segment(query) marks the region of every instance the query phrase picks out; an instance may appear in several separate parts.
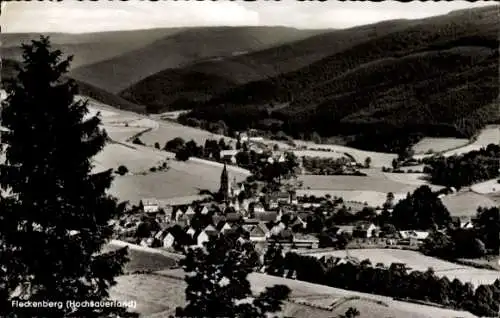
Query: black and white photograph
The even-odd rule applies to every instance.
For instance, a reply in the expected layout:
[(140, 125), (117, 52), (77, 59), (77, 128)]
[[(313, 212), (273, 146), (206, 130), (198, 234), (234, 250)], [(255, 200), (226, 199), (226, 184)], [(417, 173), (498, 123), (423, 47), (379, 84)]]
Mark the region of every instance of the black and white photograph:
[(203, 318), (500, 318), (500, 3), (492, 1), (302, 1), (298, 0), (214, 1), (82, 1), (0, 1), (0, 318), (167, 318), (180, 317)]

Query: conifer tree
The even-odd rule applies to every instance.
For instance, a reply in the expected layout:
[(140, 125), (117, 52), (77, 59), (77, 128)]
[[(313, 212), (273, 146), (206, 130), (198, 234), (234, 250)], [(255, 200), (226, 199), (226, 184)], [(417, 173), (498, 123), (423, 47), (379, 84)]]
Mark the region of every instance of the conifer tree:
[(72, 58), (63, 58), (61, 50), (52, 50), (48, 37), (42, 37), (28, 45), (23, 45), (23, 63), (16, 78), (8, 89), (8, 97), (2, 108), (2, 123), (9, 131), (2, 134), (2, 140), (5, 144), (5, 162), (0, 165), (0, 187), (8, 192), (3, 194), (0, 203), (0, 317), (112, 317), (119, 313), (123, 317), (124, 308), (104, 308), (97, 306), (77, 309), (65, 306), (27, 309), (15, 308), (15, 300), (43, 301), (101, 301), (109, 298), (108, 289), (115, 283), (114, 277), (122, 273), (123, 264), (127, 261), (127, 249), (122, 249), (107, 253), (101, 253), (101, 247), (112, 237), (112, 228), (108, 221), (125, 210), (125, 204), (118, 204), (116, 200), (105, 193), (112, 183), (112, 170), (92, 174), (92, 157), (102, 150), (106, 139), (106, 133), (98, 127), (100, 120), (97, 116), (84, 118), (88, 112), (87, 103), (73, 100), (78, 91), (75, 83), (62, 77), (68, 70)]

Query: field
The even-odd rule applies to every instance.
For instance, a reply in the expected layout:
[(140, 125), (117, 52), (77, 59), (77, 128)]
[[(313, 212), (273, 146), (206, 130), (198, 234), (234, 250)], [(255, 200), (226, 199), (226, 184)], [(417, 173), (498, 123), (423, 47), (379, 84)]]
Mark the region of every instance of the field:
[(458, 149), (448, 151), (443, 154), (446, 156), (451, 156), (457, 154), (461, 154), (469, 152), (474, 150), (478, 150), (483, 147), (485, 147), (489, 144), (493, 143), (494, 144), (499, 144), (500, 140), (500, 126), (488, 126), (480, 132), (475, 141), (469, 145), (462, 147)]
[[(286, 303), (283, 311), (279, 316), (288, 316), (300, 318), (313, 317), (325, 318), (337, 316), (344, 313), (350, 307), (356, 307), (361, 313), (360, 318), (411, 317), (415, 318), (454, 317), (476, 317), (469, 313), (449, 310), (396, 301), (391, 298), (339, 289), (255, 273), (251, 273), (249, 279), (254, 293), (260, 293), (265, 287), (277, 284), (285, 284), (292, 288), (291, 301)], [(142, 312), (144, 317), (166, 317), (173, 312), (175, 307), (184, 304), (184, 294), (185, 284), (182, 280), (184, 276), (183, 272), (179, 270), (160, 271), (157, 275), (134, 275), (122, 276), (117, 279), (118, 285), (113, 288), (111, 294), (113, 298), (121, 300), (137, 300), (137, 311)], [(331, 311), (293, 303), (293, 302), (304, 301), (308, 303), (336, 304)]]
[[(193, 161), (183, 162), (178, 162), (171, 159), (168, 163), (169, 169), (166, 171), (151, 173), (144, 175), (133, 175), (116, 177), (110, 190), (110, 193), (122, 200), (127, 200), (134, 202), (144, 198), (154, 198), (163, 199), (193, 195), (199, 194), (199, 190), (206, 189), (213, 191), (217, 191), (220, 184), (220, 175), (223, 168)], [(245, 179), (247, 175), (239, 171), (235, 171), (228, 167), (229, 177), (231, 180), (235, 177), (237, 181), (241, 181)]]
[(433, 153), (437, 153), (446, 151), (462, 147), (468, 144), (469, 140), (464, 138), (439, 138), (425, 137), (412, 147), (416, 154), (424, 154), (430, 151)]
[(126, 273), (132, 273), (138, 271), (155, 271), (168, 269), (176, 265), (179, 256), (170, 253), (162, 252), (161, 250), (148, 248), (113, 240), (103, 248), (103, 252), (109, 252), (120, 248), (124, 246), (128, 246), (128, 256), (130, 260), (125, 266), (124, 271)]
[[(426, 271), (431, 266), (438, 276), (445, 276), (452, 280), (456, 278), (463, 282), (470, 282), (476, 287), (482, 284), (492, 284), (496, 279), (500, 279), (500, 271), (495, 271), (470, 267), (449, 262), (426, 256), (417, 252), (405, 250), (389, 249), (352, 249), (348, 251), (349, 256), (356, 257), (361, 260), (368, 259), (375, 265), (377, 263), (382, 263), (388, 266), (392, 263), (404, 263), (412, 270)], [(346, 257), (346, 251), (341, 250), (335, 251), (309, 254), (318, 257), (329, 255), (340, 257)]]
[[(366, 202), (369, 206), (375, 207), (379, 206), (380, 208), (386, 200), (387, 192), (380, 192), (367, 190), (363, 191), (353, 190), (319, 190), (311, 189), (309, 190), (298, 190), (297, 195), (301, 196), (306, 195), (310, 196), (313, 195), (317, 197), (322, 197), (328, 194), (334, 197), (341, 197), (345, 201), (359, 202), (363, 204)], [(407, 193), (394, 192), (396, 202), (406, 197)]]
[(204, 145), (206, 139), (214, 139), (218, 140), (223, 137), (227, 142), (231, 141), (234, 144), (236, 141), (234, 139), (219, 135), (214, 134), (207, 131), (191, 127), (184, 126), (173, 122), (158, 122), (158, 127), (149, 132), (143, 134), (140, 138), (146, 145), (154, 145), (155, 142), (159, 142), (161, 146), (164, 146), (166, 142), (174, 138), (179, 137), (183, 138), (186, 142), (192, 139), (198, 144)]
[(397, 155), (389, 153), (376, 152), (370, 151), (360, 150), (355, 148), (337, 145), (317, 144), (310, 142), (295, 140), (295, 143), (300, 146), (305, 146), (309, 149), (315, 148), (322, 149), (331, 149), (331, 152), (327, 151), (317, 151), (311, 150), (311, 156), (314, 156), (314, 152), (324, 152), (326, 157), (327, 153), (334, 158), (340, 154), (346, 153), (353, 157), (357, 161), (355, 162), (363, 163), (367, 157), (371, 157), (371, 167), (381, 167), (383, 166), (390, 167), (393, 159), (397, 158)]
[(344, 153), (335, 151), (326, 151), (306, 150), (294, 150), (293, 153), (299, 158), (303, 157), (301, 156), (310, 157), (328, 158), (337, 159), (342, 158), (346, 158), (346, 156)]
[(467, 217), (471, 217), (476, 215), (478, 207), (491, 207), (499, 205), (494, 201), (487, 197), (473, 192), (462, 192), (452, 195), (448, 195), (442, 198), (443, 203), (447, 208), (452, 216)]
[(482, 194), (487, 194), (500, 192), (500, 183), (498, 182), (499, 178), (495, 178), (497, 179), (490, 180), (476, 184), (471, 186), (471, 190), (477, 193)]

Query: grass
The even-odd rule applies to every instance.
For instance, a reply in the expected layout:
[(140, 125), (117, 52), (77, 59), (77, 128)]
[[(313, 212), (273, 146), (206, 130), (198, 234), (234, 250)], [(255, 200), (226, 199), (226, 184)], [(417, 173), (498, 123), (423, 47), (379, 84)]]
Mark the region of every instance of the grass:
[[(122, 200), (127, 200), (134, 202), (144, 198), (152, 198), (165, 199), (199, 194), (200, 189), (207, 189), (213, 191), (218, 191), (220, 184), (220, 175), (223, 168), (194, 161), (182, 162), (172, 160), (167, 164), (170, 168), (166, 171), (151, 173), (144, 175), (133, 175), (116, 177), (109, 192)], [(236, 171), (228, 167), (229, 176), (231, 180), (236, 177), (237, 181), (241, 181), (245, 179), (247, 174)]]
[[(375, 207), (379, 206), (380, 208), (386, 200), (387, 192), (382, 192), (366, 190), (367, 191), (353, 190), (318, 190), (312, 189), (310, 190), (298, 190), (297, 193), (299, 195), (313, 195), (317, 197), (322, 197), (328, 194), (334, 197), (341, 197), (345, 201), (359, 202), (364, 205), (365, 201), (369, 206)], [(394, 192), (396, 202), (406, 197), (407, 193), (401, 192)]]
[(339, 190), (362, 191), (375, 191), (387, 193), (390, 192), (411, 192), (419, 186), (417, 185), (409, 185), (399, 182), (394, 181), (384, 177), (383, 175), (365, 176), (341, 176), (306, 175), (302, 175), (298, 178), (304, 182), (304, 188), (311, 187), (309, 188), (316, 190)]
[(184, 126), (173, 122), (160, 121), (157, 129), (151, 131), (144, 134), (140, 137), (141, 141), (148, 145), (154, 145), (155, 142), (159, 142), (162, 147), (164, 146), (166, 142), (174, 138), (179, 137), (183, 138), (186, 142), (192, 139), (198, 144), (203, 145), (207, 139), (213, 139), (220, 140), (218, 139), (223, 138), (228, 142), (236, 143), (235, 139), (211, 133), (207, 131), (191, 127)]
[(460, 155), (471, 151), (478, 150), (490, 144), (498, 144), (500, 141), (500, 126), (494, 125), (491, 125), (482, 130), (481, 130), (477, 137), (475, 141), (468, 145), (460, 148), (448, 151), (444, 153), (445, 156)]
[(462, 192), (455, 194), (446, 196), (442, 199), (443, 203), (449, 211), (452, 216), (465, 217), (471, 217), (477, 215), (477, 209), (479, 206), (484, 207), (493, 207), (498, 205), (495, 201), (487, 197), (487, 196), (471, 192)]
[(500, 192), (500, 184), (498, 181), (499, 177), (494, 179), (479, 183), (471, 186), (471, 190), (479, 194), (485, 194), (496, 193)]
[[(258, 293), (268, 286), (279, 284), (286, 284), (292, 289), (291, 300), (285, 304), (284, 309), (279, 316), (290, 316), (299, 318), (314, 317), (327, 318), (344, 314), (348, 307), (356, 307), (361, 313), (361, 318), (409, 317), (421, 318), (448, 317), (475, 317), (469, 313), (443, 309), (392, 300), (392, 298), (338, 289), (319, 285), (260, 274), (252, 273), (249, 277), (253, 293)], [(138, 310), (148, 317), (166, 317), (173, 312), (175, 307), (184, 305), (184, 290), (186, 285), (183, 281), (184, 273), (178, 270), (159, 271), (158, 275), (130, 275), (117, 278), (118, 285), (112, 289), (111, 294), (113, 298), (123, 300), (137, 300)], [(319, 302), (326, 303), (335, 301), (340, 305), (329, 311), (293, 303), (301, 300), (308, 302)]]
[[(295, 144), (305, 146), (309, 149), (314, 148), (332, 149), (330, 153), (329, 151), (324, 152), (326, 157), (327, 154), (331, 154), (332, 156), (336, 156), (340, 154), (347, 154), (352, 157), (357, 161), (355, 162), (364, 163), (366, 158), (369, 157), (371, 158), (371, 166), (374, 167), (384, 167), (382, 166), (390, 167), (393, 159), (397, 158), (397, 155), (389, 153), (378, 152), (361, 150), (356, 148), (338, 145), (316, 144), (311, 142), (307, 142), (295, 140)], [(312, 150), (308, 150), (313, 154), (319, 152)]]
[[(124, 273), (130, 273), (148, 271), (156, 271), (168, 269), (176, 265), (177, 261), (177, 258), (169, 256), (154, 252), (147, 251), (140, 248), (128, 247), (128, 256), (130, 260), (124, 267)], [(107, 252), (115, 250), (123, 246), (122, 245), (110, 243), (103, 248), (103, 252)]]
[(465, 138), (441, 138), (425, 137), (412, 147), (416, 155), (417, 154), (425, 154), (430, 152), (434, 153), (438, 153), (458, 148), (464, 146), (468, 144), (469, 140)]
[[(445, 276), (452, 280), (456, 278), (465, 283), (470, 281), (476, 288), (481, 284), (492, 284), (496, 279), (500, 279), (500, 271), (481, 269), (460, 265), (424, 255), (418, 252), (395, 249), (353, 249), (348, 251), (349, 256), (356, 257), (361, 260), (368, 259), (374, 264), (382, 263), (388, 266), (392, 263), (404, 263), (413, 270), (424, 271), (432, 267), (436, 274), (441, 277)], [(340, 257), (346, 257), (346, 251), (341, 250), (322, 253), (318, 253), (310, 254), (319, 257), (329, 255)]]

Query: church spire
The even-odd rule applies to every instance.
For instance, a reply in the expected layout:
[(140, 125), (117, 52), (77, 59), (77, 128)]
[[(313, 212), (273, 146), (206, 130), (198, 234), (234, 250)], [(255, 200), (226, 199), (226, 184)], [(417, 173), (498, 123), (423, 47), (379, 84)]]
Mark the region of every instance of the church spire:
[(224, 163), (224, 166), (221, 174), (220, 181), (220, 186), (219, 193), (222, 197), (224, 202), (226, 202), (228, 201), (229, 193), (229, 177), (228, 175), (226, 163)]

